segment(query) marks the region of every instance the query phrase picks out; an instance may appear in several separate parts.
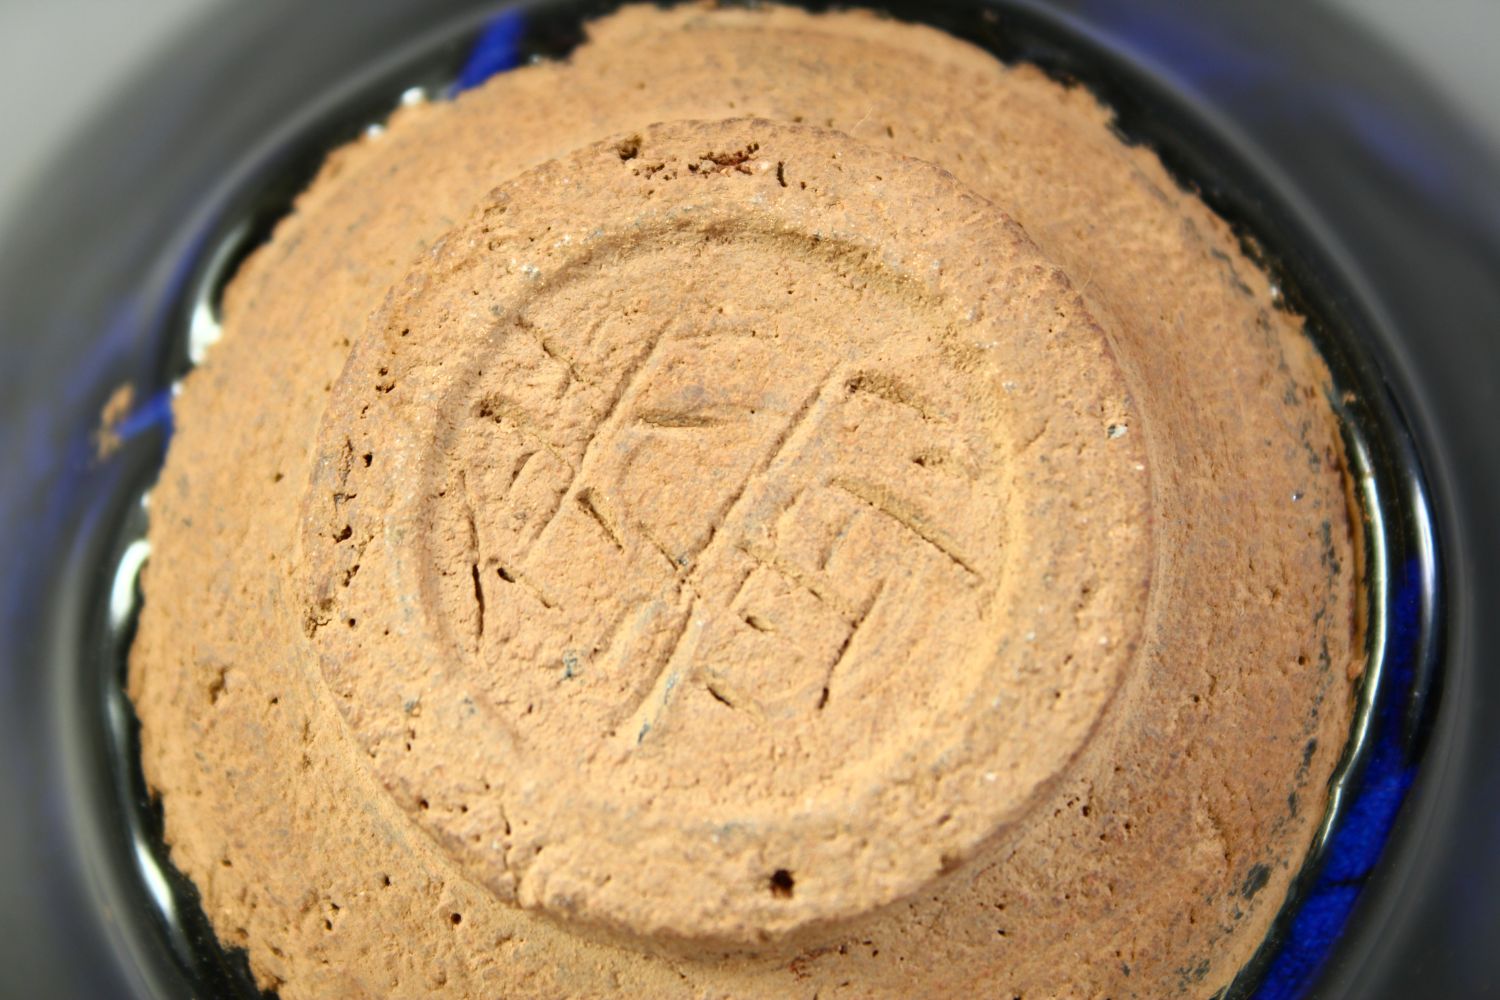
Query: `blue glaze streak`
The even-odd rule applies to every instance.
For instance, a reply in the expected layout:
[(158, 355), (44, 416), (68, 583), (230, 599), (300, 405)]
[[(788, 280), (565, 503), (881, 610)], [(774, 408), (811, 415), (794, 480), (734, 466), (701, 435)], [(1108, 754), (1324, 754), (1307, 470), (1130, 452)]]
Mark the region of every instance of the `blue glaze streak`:
[(115, 427), (115, 433), (122, 442), (129, 440), (148, 430), (158, 430), (169, 438), (173, 429), (172, 397), (170, 391), (160, 391), (136, 407)]
[(1417, 762), (1407, 755), (1406, 709), (1415, 694), (1415, 657), (1421, 647), (1423, 566), (1418, 558), (1409, 560), (1389, 611), (1390, 636), (1383, 689), (1374, 711), (1369, 758), (1349, 791), (1353, 795), (1329, 838), (1323, 867), (1304, 898), (1290, 926), (1285, 943), (1272, 962), (1254, 1000), (1295, 1000), (1304, 997), (1342, 931), (1363, 887), (1378, 862), (1401, 805), (1417, 771)]
[(472, 51), (450, 92), (454, 95), (478, 86), (494, 75), (517, 66), (521, 59), (520, 45), (525, 29), (525, 16), (521, 10), (513, 8), (500, 14), (488, 23), (478, 38)]

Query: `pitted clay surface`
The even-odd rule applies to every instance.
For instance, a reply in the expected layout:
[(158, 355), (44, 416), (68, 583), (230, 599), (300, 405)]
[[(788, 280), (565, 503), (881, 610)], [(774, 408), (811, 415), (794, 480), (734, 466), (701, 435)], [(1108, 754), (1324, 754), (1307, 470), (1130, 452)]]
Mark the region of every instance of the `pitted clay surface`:
[(1140, 632), (1149, 578), (1149, 486), (1139, 441), (1110, 431), (1131, 424), (1127, 387), (1082, 299), (1011, 221), (928, 164), (843, 143), (837, 133), (755, 120), (657, 127), (588, 148), (509, 183), (414, 270), (373, 324), (334, 390), (306, 503), (310, 633), (357, 737), (409, 812), (500, 897), (625, 929), (751, 943), (807, 922), (853, 916), (906, 895), (962, 862), (1019, 815), (1080, 747), (1119, 681)]
[(176, 399), (176, 435), (151, 503), (151, 558), (130, 674), (148, 783), (161, 797), (173, 860), (195, 881), (216, 930), (281, 997), (1203, 997), (1227, 984), (1264, 937), (1323, 815), (1328, 779), (1347, 738), (1359, 661), (1355, 549), (1326, 369), (1228, 229), (1142, 150), (1122, 146), (1095, 100), (931, 30), (855, 13), (640, 7), (601, 20), (568, 62), (525, 67), (452, 101), (401, 110), (384, 133), (341, 149), (226, 293), (223, 338)]

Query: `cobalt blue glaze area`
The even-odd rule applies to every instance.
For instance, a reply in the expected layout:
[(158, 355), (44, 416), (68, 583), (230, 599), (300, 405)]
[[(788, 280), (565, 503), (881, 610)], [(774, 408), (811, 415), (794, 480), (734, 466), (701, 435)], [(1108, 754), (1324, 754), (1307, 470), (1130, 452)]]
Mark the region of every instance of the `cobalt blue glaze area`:
[(1271, 958), (1255, 1000), (1296, 1000), (1307, 995), (1316, 975), (1341, 934), (1363, 888), (1380, 859), (1399, 810), (1415, 778), (1418, 765), (1406, 712), (1416, 694), (1414, 661), (1426, 645), (1425, 605), (1431, 600), (1429, 568), (1413, 557), (1406, 562), (1392, 604), (1389, 641), (1396, 654), (1386, 662), (1380, 692), (1373, 707), (1371, 739), (1357, 779), (1347, 789), (1351, 799), (1338, 817), (1325, 848), (1321, 869), (1292, 905), (1289, 925), (1279, 950)]
[[(887, 8), (1087, 83), (1119, 110), (1122, 132), (1159, 150), (1168, 166), (1262, 245), (1296, 308), (1309, 316), (1364, 442), (1385, 522), (1385, 642), (1364, 740), (1349, 762), (1338, 814), (1271, 939), (1225, 997), (1269, 1000), (1500, 996), (1491, 942), (1498, 939), (1500, 782), (1474, 763), (1500, 759), (1500, 691), (1474, 664), (1500, 644), (1499, 487), (1490, 439), (1473, 432), (1500, 412), (1500, 343), (1483, 337), (1500, 313), (1500, 201), (1472, 141), (1387, 53), (1309, 1), (1009, 0), (991, 5), (897, 0)], [(183, 330), (217, 246), (250, 217), (242, 251), (261, 239), (328, 150), (384, 115), (408, 86), (455, 94), (536, 55), (561, 56), (579, 41), (578, 14), (607, 11), (608, 0), (517, 5), (497, 16), (490, 0), (368, 0), (356, 22), (334, 8), (273, 0), (232, 7), (117, 101), (52, 173), (28, 217), (0, 242), (0, 643), (0, 802), (0, 957), (0, 993), (30, 996), (255, 996), (242, 959), (215, 943), (190, 883), (165, 868), (174, 913), (164, 914), (144, 884), (133, 852), (164, 858), (158, 819), (142, 788), (119, 672), (129, 633), (112, 633), (103, 616), (112, 570), (142, 517), (134, 502), (158, 470), (171, 429), (170, 385), (185, 370)], [(93, 436), (104, 399), (125, 381), (138, 389), (115, 455), (99, 461)], [(1477, 723), (1484, 690), (1491, 693), (1487, 728)]]
[(491, 20), (481, 32), (452, 89), (455, 94), (475, 87), (496, 74), (515, 67), (521, 62), (521, 45), (526, 25), (525, 13), (520, 9), (513, 9), (505, 12)]

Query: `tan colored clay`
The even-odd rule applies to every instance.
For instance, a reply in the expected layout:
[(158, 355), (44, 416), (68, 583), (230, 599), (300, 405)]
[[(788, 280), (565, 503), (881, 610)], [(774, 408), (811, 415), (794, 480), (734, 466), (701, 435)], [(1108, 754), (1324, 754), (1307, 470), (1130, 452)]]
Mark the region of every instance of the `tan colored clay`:
[(178, 398), (178, 433), (154, 499), (146, 603), (130, 670), (148, 780), (162, 796), (174, 860), (197, 882), (216, 929), (281, 996), (732, 997), (1199, 996), (1218, 990), (1257, 947), (1321, 816), (1325, 785), (1350, 724), (1356, 593), (1336, 423), (1323, 398), (1327, 372), (1221, 222), (1171, 183), (1152, 156), (1120, 145), (1094, 101), (932, 31), (857, 14), (630, 8), (600, 23), (572, 61), (509, 73), (455, 102), (403, 110), (383, 136), (342, 149), (229, 289), (224, 337)]
[(126, 383), (117, 387), (107, 399), (101, 410), (98, 427), (94, 433), (93, 438), (97, 457), (103, 459), (114, 453), (121, 445), (120, 427), (130, 412), (135, 400), (135, 391), (133, 385)]

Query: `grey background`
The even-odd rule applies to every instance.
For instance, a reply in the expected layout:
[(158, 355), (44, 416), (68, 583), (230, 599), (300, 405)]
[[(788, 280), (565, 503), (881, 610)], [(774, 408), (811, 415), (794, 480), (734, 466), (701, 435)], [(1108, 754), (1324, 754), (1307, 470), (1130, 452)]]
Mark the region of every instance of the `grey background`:
[[(32, 185), (45, 183), (45, 164), (134, 71), (159, 56), (165, 41), (197, 20), (211, 18), (217, 6), (234, 0), (0, 0), (0, 137), (0, 231)], [(1431, 83), (1484, 131), (1490, 150), (1500, 157), (1500, 9), (1497, 0), (1306, 0), (1335, 4), (1382, 36), (1399, 55), (1419, 65)]]

